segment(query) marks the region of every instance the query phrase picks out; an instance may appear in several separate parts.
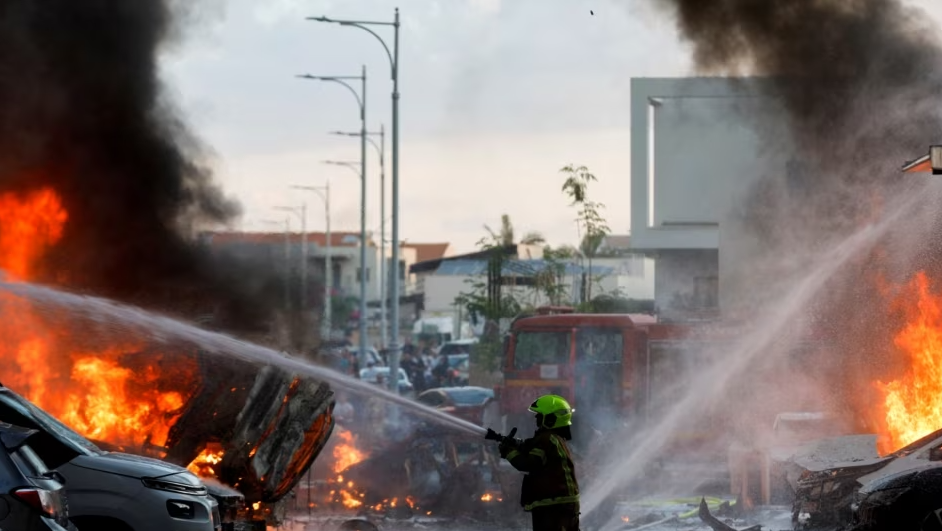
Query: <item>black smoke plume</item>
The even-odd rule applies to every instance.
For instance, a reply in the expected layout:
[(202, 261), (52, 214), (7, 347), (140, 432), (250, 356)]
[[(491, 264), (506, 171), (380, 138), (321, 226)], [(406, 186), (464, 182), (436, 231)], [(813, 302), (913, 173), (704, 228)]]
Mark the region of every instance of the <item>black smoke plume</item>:
[(177, 114), (158, 77), (158, 53), (179, 34), (171, 0), (7, 0), (0, 4), (0, 192), (27, 192), (47, 185), (61, 195), (69, 217), (62, 240), (42, 264), (39, 280), (165, 310), (194, 314), (209, 310), (228, 315), (228, 327), (238, 328), (256, 321), (265, 305), (257, 289), (243, 289), (246, 271), (220, 270), (192, 238), (198, 228), (223, 225), (238, 215), (238, 206), (222, 194), (204, 163), (202, 148)]
[[(787, 168), (771, 170), (754, 187), (744, 224), (767, 244), (768, 262), (796, 262), (878, 217), (885, 208), (909, 194), (940, 191), (923, 176), (901, 174), (902, 163), (925, 154), (929, 145), (942, 141), (942, 52), (938, 30), (923, 11), (894, 0), (653, 0), (674, 15), (680, 36), (691, 45), (695, 64), (702, 74), (762, 76), (771, 95), (780, 101), (791, 137), (784, 144), (794, 151), (796, 163)], [(931, 277), (942, 281), (942, 250), (939, 239), (940, 217), (929, 206), (902, 219), (900, 227), (869, 255), (849, 265), (821, 298), (819, 322), (830, 334), (836, 356), (842, 356), (848, 402), (873, 400), (874, 380), (890, 381), (899, 365), (891, 338), (900, 325), (890, 310), (884, 287), (908, 280), (916, 270), (928, 270)]]

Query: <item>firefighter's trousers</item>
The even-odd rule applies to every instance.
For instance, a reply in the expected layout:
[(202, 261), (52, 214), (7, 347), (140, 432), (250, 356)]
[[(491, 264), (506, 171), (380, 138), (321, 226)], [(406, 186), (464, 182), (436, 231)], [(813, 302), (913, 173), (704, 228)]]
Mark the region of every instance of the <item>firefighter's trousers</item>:
[(531, 512), (533, 531), (579, 531), (579, 504), (560, 504), (534, 508)]

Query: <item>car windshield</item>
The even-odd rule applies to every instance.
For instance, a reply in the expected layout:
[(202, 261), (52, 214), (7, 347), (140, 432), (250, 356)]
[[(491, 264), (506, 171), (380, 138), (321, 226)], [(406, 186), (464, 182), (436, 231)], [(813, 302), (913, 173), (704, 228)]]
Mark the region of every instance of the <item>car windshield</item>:
[(492, 390), (481, 388), (458, 388), (445, 390), (448, 395), (456, 405), (467, 406), (479, 405), (484, 404), (487, 399), (495, 397)]
[(103, 453), (103, 451), (91, 442), (33, 404), (12, 392), (7, 391), (0, 393), (0, 402), (12, 409), (17, 413), (31, 420), (41, 429), (47, 432), (61, 442), (81, 454), (90, 455)]

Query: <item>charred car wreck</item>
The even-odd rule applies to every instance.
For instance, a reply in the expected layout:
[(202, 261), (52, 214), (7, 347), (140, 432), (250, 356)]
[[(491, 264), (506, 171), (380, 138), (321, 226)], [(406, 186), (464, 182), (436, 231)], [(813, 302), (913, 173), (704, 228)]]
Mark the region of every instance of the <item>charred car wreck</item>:
[(209, 492), (218, 501), (225, 528), (232, 529), (235, 520), (254, 522), (259, 529), (281, 522), (285, 514), (284, 499), (298, 483), (325, 446), (333, 430), (333, 393), (327, 384), (270, 366), (260, 368), (249, 363), (232, 360), (221, 363), (212, 354), (196, 353), (199, 370), (196, 387), (170, 431), (164, 446), (146, 443), (141, 448), (120, 448), (125, 451), (158, 458), (189, 468), (203, 478)]
[(520, 512), (517, 503), (520, 481), (515, 471), (503, 463), (494, 445), (475, 437), (434, 426), (422, 425), (403, 440), (391, 442), (379, 449), (370, 457), (345, 470), (342, 476), (353, 488), (353, 494), (362, 504), (358, 506), (360, 516), (402, 518), (414, 514), (447, 517), (474, 514), (503, 519)]
[(942, 529), (939, 513), (942, 508), (942, 429), (884, 457), (864, 458), (856, 461), (837, 463), (828, 467), (817, 467), (810, 462), (796, 459), (795, 466), (803, 468), (796, 482), (796, 496), (792, 516), (794, 528), (798, 530), (823, 530), (872, 531), (914, 529), (924, 531)]

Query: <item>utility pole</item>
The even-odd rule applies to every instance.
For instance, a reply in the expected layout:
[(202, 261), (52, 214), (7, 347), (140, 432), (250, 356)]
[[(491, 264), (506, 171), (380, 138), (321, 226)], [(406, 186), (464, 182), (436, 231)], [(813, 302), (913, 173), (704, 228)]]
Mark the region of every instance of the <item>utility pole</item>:
[[(358, 320), (360, 337), (359, 342), (360, 355), (365, 357), (367, 349), (366, 302), (366, 276), (367, 272), (366, 261), (366, 250), (368, 243), (366, 237), (366, 208), (367, 204), (366, 191), (366, 86), (367, 78), (365, 65), (362, 65), (360, 76), (317, 76), (306, 74), (297, 76), (303, 79), (333, 82), (340, 84), (349, 90), (357, 100), (361, 122), (361, 150), (360, 167), (358, 171), (355, 165), (347, 162), (325, 161), (326, 164), (340, 165), (349, 167), (359, 174), (361, 182), (360, 221), (360, 293), (359, 310), (360, 316)], [(359, 94), (346, 80), (361, 80), (361, 90)]]
[[(380, 241), (380, 249), (379, 296), (381, 308), (381, 346), (384, 350), (388, 345), (388, 323), (387, 310), (389, 294), (388, 289), (388, 273), (386, 253), (385, 204), (385, 126), (381, 124), (379, 132), (366, 132), (367, 139), (378, 153), (380, 164)], [(362, 137), (361, 133), (332, 131), (331, 135), (354, 137)], [(371, 137), (378, 136), (380, 140), (379, 144)]]

